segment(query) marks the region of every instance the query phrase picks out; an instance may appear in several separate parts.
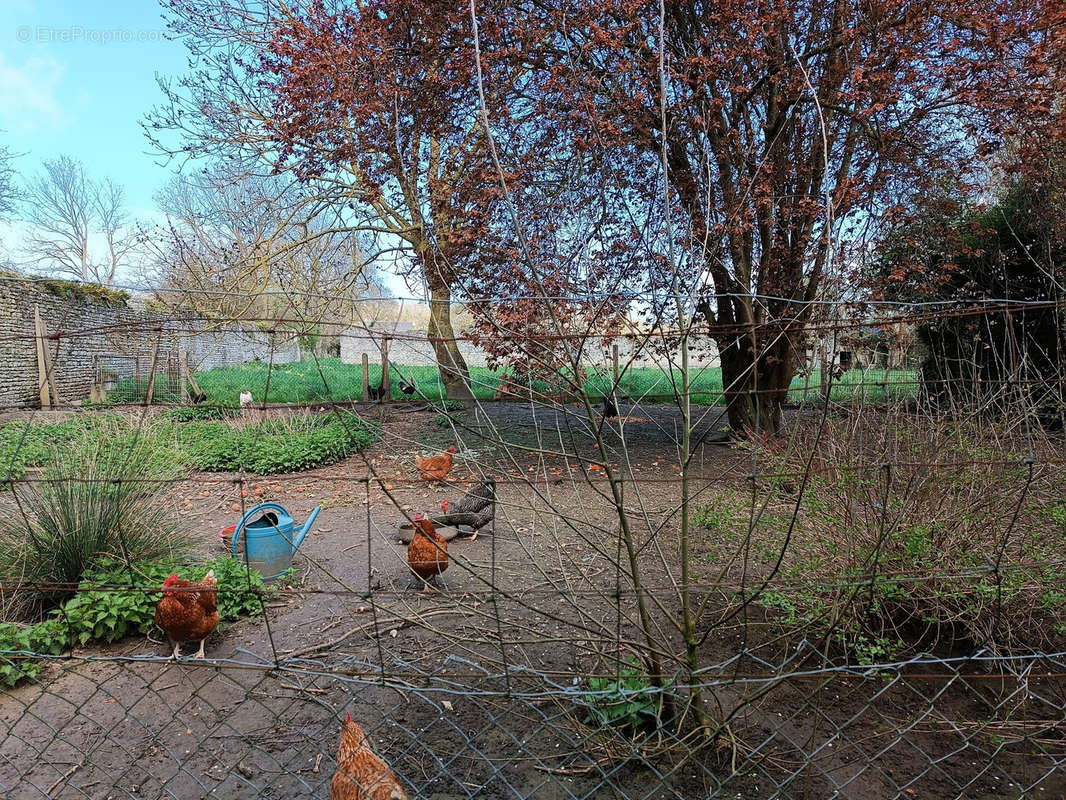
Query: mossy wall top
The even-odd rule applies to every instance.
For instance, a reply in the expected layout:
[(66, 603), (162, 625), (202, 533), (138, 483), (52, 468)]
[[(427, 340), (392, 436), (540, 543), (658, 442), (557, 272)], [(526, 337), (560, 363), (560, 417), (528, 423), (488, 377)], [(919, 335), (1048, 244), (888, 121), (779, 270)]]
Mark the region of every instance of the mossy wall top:
[(129, 294), (101, 286), (56, 280), (30, 281), (0, 274), (0, 405), (36, 405), (39, 401), (38, 373), (34, 324), (34, 308), (39, 308), (49, 334), (60, 338), (48, 339), (58, 391), (64, 402), (86, 399), (95, 375), (96, 356), (122, 355), (149, 360), (156, 337), (162, 331), (161, 354), (176, 347), (175, 336), (166, 332), (166, 317), (130, 309), (127, 304)]

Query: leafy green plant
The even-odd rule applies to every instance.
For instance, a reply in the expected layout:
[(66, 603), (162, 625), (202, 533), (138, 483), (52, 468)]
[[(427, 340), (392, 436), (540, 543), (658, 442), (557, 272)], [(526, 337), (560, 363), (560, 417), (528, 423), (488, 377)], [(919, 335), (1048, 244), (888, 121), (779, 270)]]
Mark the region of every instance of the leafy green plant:
[(181, 406), (168, 409), (160, 416), (164, 419), (179, 423), (208, 420), (222, 420), (237, 417), (240, 412), (236, 409), (226, 407), (202, 405), (198, 406)]
[(175, 572), (185, 580), (200, 581), (212, 569), (219, 587), (217, 602), (221, 623), (232, 622), (242, 617), (262, 614), (261, 595), (272, 596), (277, 592), (276, 586), (265, 587), (261, 574), (254, 570), (249, 571), (236, 559), (226, 556), (195, 566), (183, 566), (167, 559), (137, 563), (128, 569), (121, 561), (107, 560), (97, 568), (88, 572), (77, 593), (56, 613), (62, 616), (81, 643), (93, 640), (114, 641), (128, 634), (146, 632), (153, 622), (156, 605), (161, 595), (159, 589), (170, 574)]
[(185, 469), (179, 456), (150, 430), (139, 431), (115, 422), (105, 422), (74, 437), (64, 449), (50, 454), (41, 482), (21, 486), (16, 490), (24, 515), (12, 515), (0, 521), (0, 582), (15, 587), (15, 606), (25, 612), (47, 607), (68, 592), (98, 560), (111, 556), (139, 560), (178, 555), (189, 541), (177, 518), (161, 500), (167, 481), (179, 477)]
[(693, 522), (711, 533), (719, 533), (728, 529), (738, 518), (738, 499), (730, 492), (721, 498), (717, 498), (705, 504), (699, 505), (694, 509)]
[(24, 680), (35, 678), (40, 671), (40, 664), (29, 655), (36, 652), (34, 645), (34, 635), (32, 629), (9, 623), (0, 623), (0, 685), (11, 687)]
[(859, 633), (850, 643), (851, 650), (860, 665), (869, 666), (887, 661), (893, 658), (903, 645), (898, 639), (894, 640), (887, 637), (874, 637)]
[(578, 701), (586, 710), (586, 721), (594, 726), (636, 730), (659, 725), (661, 721), (663, 702), (662, 692), (652, 686), (649, 675), (630, 655), (622, 662), (617, 665), (617, 677), (593, 676), (588, 679), (588, 691), (579, 696)]
[(174, 571), (187, 580), (201, 580), (209, 570), (213, 570), (219, 587), (217, 602), (221, 628), (243, 617), (259, 615), (263, 612), (262, 600), (277, 595), (277, 583), (265, 585), (258, 571), (248, 570), (237, 560), (226, 556), (195, 566), (182, 566), (168, 559), (139, 562), (127, 567), (122, 561), (105, 559), (89, 570), (73, 595), (41, 622), (26, 627), (8, 623), (0, 624), (0, 684), (12, 686), (21, 681), (34, 678), (40, 672), (40, 665), (32, 655), (58, 655), (71, 646), (83, 646), (92, 642), (114, 642), (128, 635), (147, 633), (152, 625), (163, 582)]
[(260, 425), (234, 426), (216, 422), (192, 422), (182, 425), (176, 433), (177, 441), (197, 468), (206, 471), (247, 471), (262, 475), (299, 471), (333, 463), (376, 441), (379, 435), (379, 427), (350, 412), (325, 415), (312, 415), (264, 422)]

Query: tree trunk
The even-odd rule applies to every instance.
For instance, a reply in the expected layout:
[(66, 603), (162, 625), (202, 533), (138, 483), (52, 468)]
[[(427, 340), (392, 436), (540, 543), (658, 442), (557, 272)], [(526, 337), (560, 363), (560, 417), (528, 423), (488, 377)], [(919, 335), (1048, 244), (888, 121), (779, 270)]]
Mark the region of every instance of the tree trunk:
[(440, 280), (435, 280), (430, 271), (426, 271), (427, 282), (430, 292), (430, 317), (428, 329), (428, 337), (433, 347), (447, 398), (461, 400), (472, 400), (473, 396), (470, 389), (469, 369), (459, 348), (451, 321), (451, 294), (450, 287)]
[(752, 436), (765, 433), (775, 435), (780, 431), (783, 421), (783, 408), (795, 370), (795, 358), (792, 345), (787, 336), (781, 336), (759, 353), (750, 333), (718, 340), (729, 423), (735, 435)]

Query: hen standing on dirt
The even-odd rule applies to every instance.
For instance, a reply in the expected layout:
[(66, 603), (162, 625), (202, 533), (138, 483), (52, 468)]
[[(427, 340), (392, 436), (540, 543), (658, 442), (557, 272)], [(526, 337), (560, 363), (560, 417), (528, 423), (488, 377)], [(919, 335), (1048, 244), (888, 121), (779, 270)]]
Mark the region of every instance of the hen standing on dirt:
[(478, 531), (494, 519), (496, 497), (494, 480), (490, 478), (480, 483), (461, 498), (453, 502), (446, 499), (441, 501), (442, 516), (436, 517), (433, 521), (440, 525), (467, 526), (473, 530), (472, 540), (476, 539)]
[(416, 457), (415, 464), (420, 476), (427, 481), (443, 482), (453, 466), (453, 455), (456, 451), (456, 446), (451, 446), (439, 455), (428, 458)]
[(617, 405), (613, 396), (611, 395), (605, 395), (603, 405), (603, 415), (604, 419), (611, 419), (619, 416)]
[(431, 591), (429, 579), (444, 572), (450, 564), (447, 549), (447, 543), (436, 531), (431, 521), (419, 513), (413, 518), (414, 528), (413, 535), (407, 551), (409, 567), (423, 582), (425, 592)]
[(396, 777), (384, 761), (371, 750), (365, 735), (361, 729), (348, 713), (342, 729), (337, 761), (338, 765), (331, 782), (331, 800), (407, 800), (404, 790)]
[(158, 604), (155, 615), (155, 623), (166, 632), (173, 646), (172, 660), (178, 658), (182, 642), (199, 640), (199, 649), (195, 657), (204, 658), (204, 640), (217, 626), (220, 618), (217, 609), (217, 582), (212, 569), (207, 574), (202, 582), (193, 582), (182, 579), (174, 572), (163, 583), (163, 595)]

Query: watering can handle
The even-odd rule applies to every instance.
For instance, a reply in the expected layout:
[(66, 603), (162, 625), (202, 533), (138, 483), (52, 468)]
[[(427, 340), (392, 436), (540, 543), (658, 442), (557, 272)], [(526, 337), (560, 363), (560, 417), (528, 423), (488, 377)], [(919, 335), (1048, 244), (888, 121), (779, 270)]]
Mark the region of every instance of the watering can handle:
[(316, 506), (311, 513), (309, 517), (304, 524), (300, 526), (297, 534), (292, 544), (292, 548), (294, 552), (300, 545), (307, 534), (310, 530), (320, 511), (320, 506)]
[[(288, 516), (288, 511), (278, 503), (268, 502), (257, 505), (246, 512), (236, 527), (233, 534), (231, 542), (231, 550), (233, 557), (239, 558), (238, 547), (239, 538), (245, 527), (252, 520), (254, 516), (266, 510), (276, 510)], [(247, 547), (245, 551), (247, 556)]]

